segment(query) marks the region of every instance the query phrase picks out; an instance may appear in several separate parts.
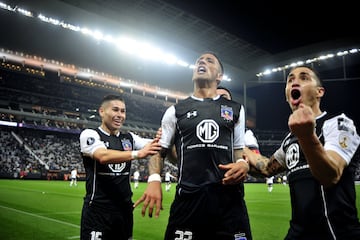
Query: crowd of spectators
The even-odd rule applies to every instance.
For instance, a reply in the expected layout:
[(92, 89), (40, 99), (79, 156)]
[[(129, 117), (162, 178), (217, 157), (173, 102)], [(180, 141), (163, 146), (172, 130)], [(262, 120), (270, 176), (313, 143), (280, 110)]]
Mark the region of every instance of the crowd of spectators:
[[(79, 133), (83, 128), (99, 126), (100, 120), (97, 110), (102, 97), (110, 92), (123, 94), (127, 107), (127, 119), (123, 127), (124, 131), (132, 131), (144, 137), (152, 138), (160, 124), (162, 115), (168, 106), (175, 103), (157, 97), (118, 88), (108, 88), (98, 85), (94, 86), (89, 81), (60, 76), (58, 73), (42, 71), (42, 74), (33, 75), (29, 72), (14, 72), (0, 65), (0, 120), (17, 124), (11, 127), (0, 125), (0, 177), (23, 178), (36, 176), (49, 178), (47, 173), (62, 174), (57, 179), (70, 173), (71, 169), (76, 168), (80, 174), (84, 172), (82, 161), (79, 150)], [(261, 154), (269, 156), (280, 144), (285, 132), (280, 131), (262, 131), (253, 129), (258, 138)], [(140, 171), (141, 180), (145, 181), (148, 175), (147, 168), (147, 159), (133, 161), (132, 172), (136, 169)], [(166, 161), (164, 172), (169, 171), (175, 176), (178, 168)], [(356, 177), (360, 180), (360, 169), (356, 173)], [(257, 181), (256, 178), (249, 177), (248, 181)], [(356, 154), (360, 162), (360, 154)]]

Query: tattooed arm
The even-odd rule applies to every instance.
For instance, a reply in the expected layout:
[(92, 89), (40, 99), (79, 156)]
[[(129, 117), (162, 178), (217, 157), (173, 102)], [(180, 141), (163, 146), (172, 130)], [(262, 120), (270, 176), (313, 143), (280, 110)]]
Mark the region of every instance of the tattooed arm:
[(161, 151), (151, 157), (148, 163), (149, 172), (148, 185), (142, 196), (134, 203), (134, 208), (143, 202), (142, 212), (142, 216), (145, 216), (148, 207), (148, 214), (151, 219), (154, 209), (155, 207), (155, 218), (159, 217), (161, 209), (163, 209), (162, 204), (162, 195), (161, 182), (161, 178), (160, 174), (163, 168), (164, 164), (164, 159), (167, 153), (168, 149), (162, 147)]
[(275, 175), (282, 172), (286, 170), (286, 168), (279, 163), (275, 158), (273, 154), (270, 158), (269, 158), (257, 153), (255, 153), (251, 150), (247, 148), (244, 148), (244, 154), (245, 158), (249, 161), (250, 167), (249, 174), (255, 177), (261, 176), (263, 177), (267, 177)]

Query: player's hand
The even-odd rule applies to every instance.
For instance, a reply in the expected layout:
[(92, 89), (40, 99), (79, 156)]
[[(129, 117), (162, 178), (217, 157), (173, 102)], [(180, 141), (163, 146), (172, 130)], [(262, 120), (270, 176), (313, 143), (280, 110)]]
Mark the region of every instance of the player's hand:
[(158, 141), (159, 140), (155, 139), (153, 141), (146, 144), (142, 149), (138, 151), (138, 158), (143, 159), (141, 158), (146, 158), (148, 156), (153, 155), (157, 153), (161, 150), (161, 146)]
[(161, 137), (162, 133), (162, 128), (159, 128), (157, 131), (156, 135), (154, 139), (155, 141), (159, 141)]
[(232, 185), (237, 184), (245, 180), (247, 176), (247, 174), (249, 170), (249, 164), (243, 161), (240, 162), (227, 164), (225, 165), (221, 164), (220, 163), (219, 168), (226, 171), (222, 180), (223, 185)]
[(141, 197), (135, 202), (134, 207), (134, 208), (138, 206), (139, 204), (143, 202), (143, 205), (141, 213), (143, 217), (145, 216), (147, 208), (148, 208), (148, 216), (151, 218), (153, 215), (154, 209), (155, 207), (155, 217), (158, 218), (160, 214), (160, 210), (163, 210), (162, 203), (162, 193), (161, 182), (157, 181), (154, 181), (149, 183), (145, 191)]
[(310, 136), (314, 134), (315, 124), (315, 115), (310, 107), (302, 103), (301, 103), (297, 109), (290, 115), (288, 121), (288, 125), (292, 133), (298, 137), (299, 138)]

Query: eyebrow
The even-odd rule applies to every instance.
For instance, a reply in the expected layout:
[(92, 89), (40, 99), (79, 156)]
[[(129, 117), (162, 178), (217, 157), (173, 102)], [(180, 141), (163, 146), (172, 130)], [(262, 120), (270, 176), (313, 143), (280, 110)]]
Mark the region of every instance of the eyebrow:
[[(307, 75), (311, 77), (311, 74), (307, 72), (300, 72), (299, 75)], [(290, 73), (288, 76), (288, 78), (294, 76), (295, 74), (294, 73)]]

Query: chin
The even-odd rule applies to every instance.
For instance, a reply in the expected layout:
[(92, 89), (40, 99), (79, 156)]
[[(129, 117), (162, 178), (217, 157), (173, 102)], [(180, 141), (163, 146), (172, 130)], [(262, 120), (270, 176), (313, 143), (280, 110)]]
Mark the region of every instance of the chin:
[(298, 105), (290, 105), (290, 107), (292, 111), (293, 112), (298, 109)]

